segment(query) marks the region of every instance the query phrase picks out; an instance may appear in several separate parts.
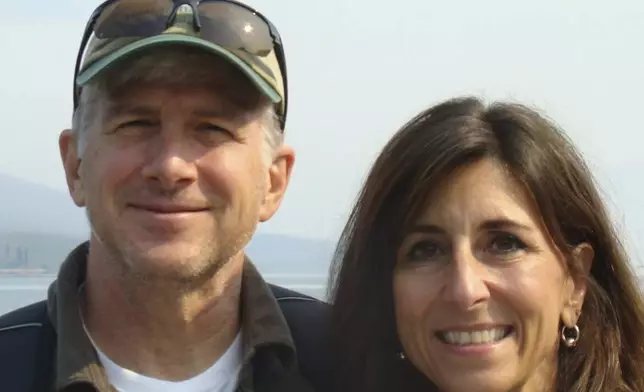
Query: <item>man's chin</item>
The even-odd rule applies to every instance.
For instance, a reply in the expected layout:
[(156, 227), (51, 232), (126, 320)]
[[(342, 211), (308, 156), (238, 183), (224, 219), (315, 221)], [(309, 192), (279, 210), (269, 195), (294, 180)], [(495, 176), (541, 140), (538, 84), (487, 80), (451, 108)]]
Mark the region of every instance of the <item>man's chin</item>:
[(213, 254), (204, 252), (204, 248), (193, 244), (167, 242), (156, 244), (134, 244), (129, 251), (127, 257), (130, 270), (138, 275), (174, 278), (182, 280), (203, 275), (205, 272), (213, 268), (212, 265), (218, 263)]

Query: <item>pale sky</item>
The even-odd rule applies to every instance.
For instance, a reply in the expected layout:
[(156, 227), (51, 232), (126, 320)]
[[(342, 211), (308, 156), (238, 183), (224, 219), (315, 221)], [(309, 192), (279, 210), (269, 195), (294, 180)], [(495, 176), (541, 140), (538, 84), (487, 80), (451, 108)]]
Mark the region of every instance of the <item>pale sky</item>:
[[(443, 1), (407, 0), (388, 2), (377, 0), (255, 0), (250, 2), (274, 22), (284, 39), (289, 71), (290, 105), (286, 139), (298, 152), (293, 180), (282, 208), (272, 221), (262, 226), (262, 231), (336, 240), (370, 164), (390, 136), (409, 118), (422, 109), (454, 95), (474, 93), (489, 99), (511, 99), (539, 107), (559, 123), (578, 145), (594, 169), (633, 257), (640, 260), (644, 254), (644, 202), (640, 196), (644, 189), (644, 182), (639, 173), (644, 167), (643, 132), (641, 118), (644, 89), (644, 3), (640, 0), (603, 1), (597, 0), (493, 0)], [(1, 68), (0, 89), (4, 142), (0, 144), (0, 172), (66, 191), (57, 145), (58, 131), (69, 126), (72, 106), (71, 93), (74, 61), (86, 19), (98, 2), (90, 0), (3, 1), (4, 20), (0, 25)]]

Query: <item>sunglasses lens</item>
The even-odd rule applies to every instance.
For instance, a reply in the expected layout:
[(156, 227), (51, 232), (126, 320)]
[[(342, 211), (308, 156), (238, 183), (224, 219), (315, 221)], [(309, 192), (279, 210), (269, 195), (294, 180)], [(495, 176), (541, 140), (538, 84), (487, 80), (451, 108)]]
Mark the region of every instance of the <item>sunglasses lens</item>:
[(256, 56), (267, 56), (274, 48), (274, 41), (269, 27), (266, 21), (248, 9), (232, 3), (212, 1), (214, 2), (200, 2), (199, 9), (201, 24), (201, 37), (226, 48), (242, 50)]
[(166, 28), (168, 19), (173, 9), (173, 4), (172, 0), (121, 0), (113, 3), (105, 8), (101, 13), (95, 24), (94, 33), (99, 39), (126, 37), (144, 37), (160, 33)]
[[(256, 56), (266, 56), (274, 49), (274, 42), (270, 27), (265, 20), (247, 8), (236, 4), (223, 1), (204, 1), (199, 4), (199, 18), (201, 25), (200, 34), (202, 38), (229, 49), (242, 50)], [(99, 39), (126, 37), (145, 37), (161, 33), (167, 26), (168, 20), (174, 8), (173, 0), (121, 0), (108, 5), (102, 12), (95, 24), (94, 33)]]

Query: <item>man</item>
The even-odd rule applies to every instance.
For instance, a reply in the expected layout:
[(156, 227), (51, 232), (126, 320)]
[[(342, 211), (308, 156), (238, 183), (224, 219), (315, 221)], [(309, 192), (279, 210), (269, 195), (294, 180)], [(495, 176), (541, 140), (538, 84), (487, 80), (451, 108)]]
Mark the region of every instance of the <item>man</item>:
[[(294, 162), (294, 151), (282, 143), (287, 107), (286, 69), (279, 34), (265, 18), (242, 4), (227, 1), (175, 2), (164, 0), (110, 0), (94, 11), (81, 46), (75, 79), (73, 128), (60, 134), (59, 146), (72, 201), (86, 209), (91, 228), (90, 240), (70, 253), (50, 290), (46, 306), (31, 306), (0, 318), (0, 389), (4, 392), (32, 390), (81, 391), (281, 391), (313, 391), (317, 369), (309, 352), (317, 350), (316, 322), (321, 320), (324, 305), (307, 297), (267, 285), (243, 252), (258, 224), (271, 218), (282, 201)], [(283, 297), (279, 304), (274, 295)]]

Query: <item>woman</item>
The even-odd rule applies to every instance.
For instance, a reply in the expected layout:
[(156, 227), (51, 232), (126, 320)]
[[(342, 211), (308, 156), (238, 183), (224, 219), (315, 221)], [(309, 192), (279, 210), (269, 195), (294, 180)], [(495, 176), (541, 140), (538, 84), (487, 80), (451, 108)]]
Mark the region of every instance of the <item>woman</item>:
[(449, 392), (556, 391), (569, 392), (644, 391), (644, 307), (636, 279), (586, 165), (569, 140), (554, 125), (535, 112), (521, 105), (498, 103), (488, 107), (473, 97), (444, 102), (418, 115), (394, 136), (375, 162), (339, 243), (331, 282), (338, 391), (434, 391)]

